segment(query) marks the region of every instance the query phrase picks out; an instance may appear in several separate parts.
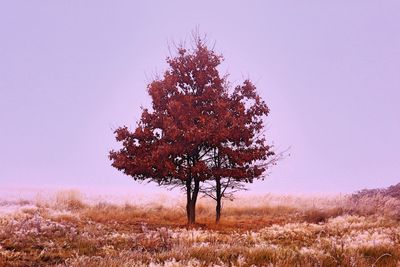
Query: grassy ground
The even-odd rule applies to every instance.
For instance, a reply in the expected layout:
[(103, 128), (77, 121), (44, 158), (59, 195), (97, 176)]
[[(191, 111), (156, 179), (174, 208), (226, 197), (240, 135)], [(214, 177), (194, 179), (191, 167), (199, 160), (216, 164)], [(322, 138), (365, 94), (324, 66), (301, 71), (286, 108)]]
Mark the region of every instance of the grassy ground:
[[(0, 216), (0, 266), (182, 266), (382, 266), (400, 266), (400, 228), (399, 217), (396, 210), (399, 206), (397, 200), (366, 197), (355, 202), (345, 197), (325, 198), (303, 198), (270, 196), (242, 199), (224, 205), (222, 221), (218, 226), (213, 222), (214, 210), (213, 203), (201, 200), (197, 209), (198, 217), (198, 225), (189, 228), (185, 224), (185, 216), (183, 202), (176, 203), (176, 207), (166, 206), (160, 202), (149, 205), (117, 205), (109, 203), (86, 203), (79, 192), (60, 192), (53, 201), (31, 201), (23, 200), (11, 204), (21, 206), (17, 211)], [(5, 200), (0, 205), (10, 205)]]

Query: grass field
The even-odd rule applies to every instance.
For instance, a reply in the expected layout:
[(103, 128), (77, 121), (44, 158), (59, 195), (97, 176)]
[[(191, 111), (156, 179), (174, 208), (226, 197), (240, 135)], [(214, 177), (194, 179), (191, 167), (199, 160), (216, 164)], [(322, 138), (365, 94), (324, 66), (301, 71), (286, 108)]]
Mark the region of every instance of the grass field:
[(40, 199), (0, 200), (0, 266), (203, 266), (400, 266), (400, 206), (397, 198), (365, 194), (356, 199), (344, 196), (318, 197), (276, 196), (271, 195), (239, 198), (233, 202), (225, 202), (221, 222), (218, 226), (214, 222), (214, 204), (204, 199), (200, 199), (197, 211), (198, 226), (186, 227), (184, 203), (178, 200), (174, 203), (165, 204), (162, 200), (144, 204), (125, 204), (109, 202), (88, 202), (82, 194), (77, 191), (63, 191), (46, 200)]

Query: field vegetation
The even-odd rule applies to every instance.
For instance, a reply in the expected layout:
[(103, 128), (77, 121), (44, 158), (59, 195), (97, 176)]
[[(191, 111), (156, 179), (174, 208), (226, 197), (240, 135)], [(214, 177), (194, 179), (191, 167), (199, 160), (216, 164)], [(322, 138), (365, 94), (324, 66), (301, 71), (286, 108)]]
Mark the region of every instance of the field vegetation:
[(224, 203), (223, 216), (219, 224), (214, 224), (215, 206), (213, 202), (201, 199), (197, 208), (198, 224), (189, 227), (186, 221), (184, 201), (166, 205), (163, 201), (142, 205), (99, 202), (88, 202), (82, 194), (76, 191), (58, 192), (51, 201), (42, 199), (13, 201), (1, 200), (0, 205), (5, 211), (7, 206), (19, 207), (11, 212), (2, 212), (0, 219), (0, 266), (203, 266), (400, 266), (400, 200), (394, 195), (386, 195), (381, 192), (361, 192), (350, 196), (316, 197), (275, 196), (242, 197), (233, 202)]

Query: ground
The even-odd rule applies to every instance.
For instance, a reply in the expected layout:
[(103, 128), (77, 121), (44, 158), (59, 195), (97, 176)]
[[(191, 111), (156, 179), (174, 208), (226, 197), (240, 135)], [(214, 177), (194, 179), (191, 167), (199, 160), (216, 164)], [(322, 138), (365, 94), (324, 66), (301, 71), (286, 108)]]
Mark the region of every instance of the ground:
[(0, 200), (0, 266), (190, 266), (394, 266), (400, 266), (400, 218), (396, 209), (400, 207), (396, 199), (386, 199), (368, 196), (355, 200), (346, 196), (317, 197), (271, 196), (243, 197), (224, 204), (222, 219), (219, 225), (214, 224), (214, 202), (200, 198), (197, 210), (197, 225), (189, 227), (185, 224), (184, 201), (166, 202), (165, 199), (143, 204), (121, 203), (101, 201), (87, 201), (83, 195), (77, 191), (58, 192), (53, 198)]

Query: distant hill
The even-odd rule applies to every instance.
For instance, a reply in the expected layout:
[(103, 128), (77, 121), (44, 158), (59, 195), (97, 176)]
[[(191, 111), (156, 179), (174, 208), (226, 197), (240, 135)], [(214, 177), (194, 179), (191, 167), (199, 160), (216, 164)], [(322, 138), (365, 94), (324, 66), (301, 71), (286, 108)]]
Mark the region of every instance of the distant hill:
[(352, 194), (352, 198), (354, 199), (358, 199), (366, 197), (372, 197), (376, 196), (389, 197), (395, 198), (400, 200), (400, 183), (398, 183), (398, 184), (390, 186), (386, 188), (370, 189), (365, 189)]

